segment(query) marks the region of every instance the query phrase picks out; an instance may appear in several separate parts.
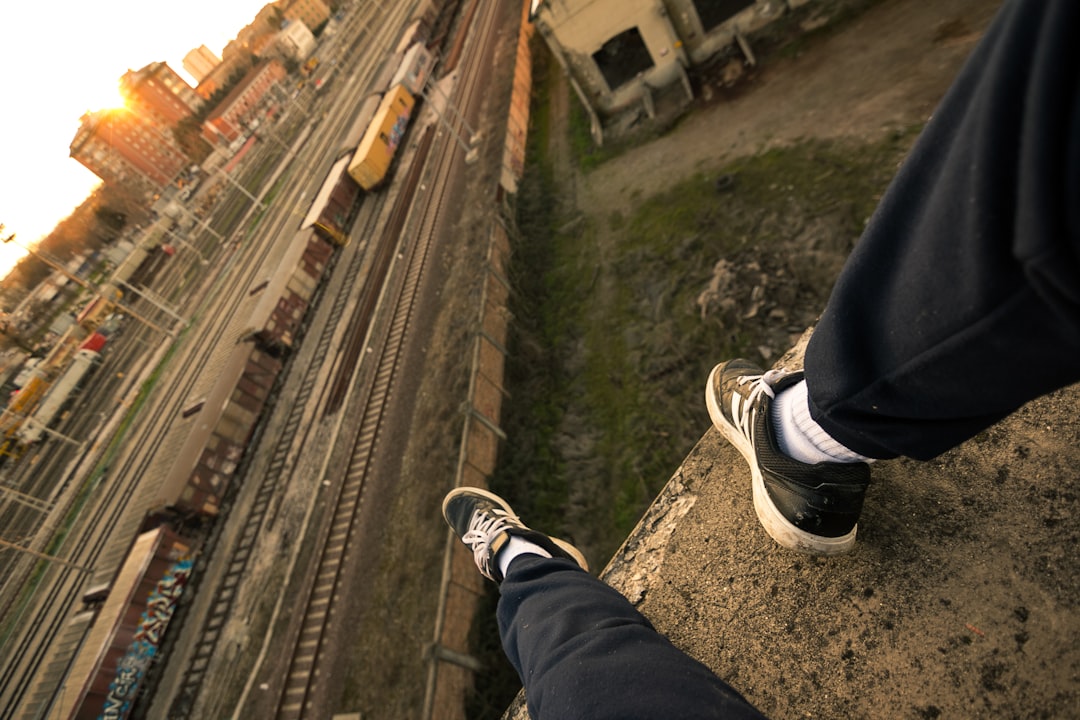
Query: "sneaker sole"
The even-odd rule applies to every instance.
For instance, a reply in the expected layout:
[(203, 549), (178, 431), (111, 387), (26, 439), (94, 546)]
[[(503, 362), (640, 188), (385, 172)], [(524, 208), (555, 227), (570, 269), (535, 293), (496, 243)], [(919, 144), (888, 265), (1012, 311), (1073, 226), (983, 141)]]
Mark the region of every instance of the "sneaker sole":
[(783, 547), (802, 553), (818, 555), (837, 555), (849, 552), (854, 545), (857, 531), (857, 524), (849, 533), (835, 538), (817, 535), (798, 528), (785, 517), (773, 503), (765, 486), (762, 473), (757, 463), (752, 444), (741, 432), (730, 423), (719, 406), (714, 391), (716, 375), (719, 369), (719, 364), (710, 372), (705, 391), (706, 405), (714, 426), (743, 456), (751, 470), (752, 478), (752, 493), (755, 512), (760, 523), (770, 537)]
[[(451, 499), (459, 495), (466, 494), (476, 494), (486, 498), (516, 517), (516, 514), (504, 499), (484, 489), (471, 486), (456, 488), (446, 495), (442, 503), (442, 514), (446, 520), (446, 508)], [(589, 571), (588, 563), (582, 553), (574, 546), (565, 540), (547, 535), (549, 539), (572, 557), (577, 564), (585, 571)]]

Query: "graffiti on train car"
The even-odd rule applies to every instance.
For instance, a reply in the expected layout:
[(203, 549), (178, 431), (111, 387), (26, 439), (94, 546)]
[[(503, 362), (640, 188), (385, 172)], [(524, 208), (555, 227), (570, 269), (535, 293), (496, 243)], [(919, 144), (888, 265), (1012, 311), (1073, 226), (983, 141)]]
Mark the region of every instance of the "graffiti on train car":
[(393, 125), (389, 134), (389, 140), (387, 144), (388, 150), (392, 153), (396, 151), (408, 128), (410, 118), (408, 113), (400, 116)]
[(117, 664), (116, 676), (110, 685), (99, 720), (120, 720), (127, 716), (143, 676), (159, 650), (162, 637), (186, 585), (193, 566), (193, 557), (183, 557), (172, 565), (146, 598), (146, 605), (127, 651)]

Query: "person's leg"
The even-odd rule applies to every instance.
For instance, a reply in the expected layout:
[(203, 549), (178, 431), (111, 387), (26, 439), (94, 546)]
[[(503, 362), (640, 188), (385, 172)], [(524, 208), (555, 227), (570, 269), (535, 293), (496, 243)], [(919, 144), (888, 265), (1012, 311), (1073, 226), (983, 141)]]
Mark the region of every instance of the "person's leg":
[(1042, 0), (1006, 3), (917, 142), (845, 266), (806, 351), (805, 368), (811, 415), (829, 435), (856, 452), (879, 459), (898, 455), (927, 460), (964, 441), (1033, 398), (1080, 379), (1080, 89), (1080, 46), (1074, 34), (1080, 23), (1080, 4), (1073, 0)]
[(451, 492), (443, 502), (444, 517), (461, 539), (473, 549), (475, 562), (483, 574), (501, 585), (497, 617), (504, 650), (525, 686), (529, 712), (533, 720), (648, 720), (743, 719), (763, 717), (736, 692), (703, 665), (685, 654), (665, 639), (622, 595), (585, 571), (583, 559), (572, 546), (525, 527), (502, 498), (481, 490), (462, 487)]
[(869, 477), (866, 460), (904, 456), (927, 460), (967, 439), (1031, 399), (1080, 379), (1080, 110), (1080, 47), (1072, 37), (1080, 22), (1080, 3), (1070, 0), (1006, 2), (913, 149), (844, 268), (805, 352), (805, 376), (765, 371), (744, 360), (729, 361), (715, 367), (706, 387), (706, 402), (714, 425), (739, 449), (751, 466), (754, 507), (766, 531), (784, 547), (823, 555), (851, 550)]
[(535, 720), (647, 720), (723, 718), (731, 720), (762, 717), (740, 695), (707, 668), (668, 642), (621, 594), (568, 561), (525, 555), (513, 561), (500, 587), (498, 618), (504, 651), (523, 681), (531, 717)]

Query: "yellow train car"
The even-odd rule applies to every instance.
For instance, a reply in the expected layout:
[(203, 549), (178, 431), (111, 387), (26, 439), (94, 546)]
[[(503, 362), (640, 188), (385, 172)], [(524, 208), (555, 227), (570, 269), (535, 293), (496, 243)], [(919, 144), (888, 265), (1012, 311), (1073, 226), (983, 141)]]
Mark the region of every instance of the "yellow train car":
[(391, 88), (383, 98), (349, 165), (348, 173), (364, 190), (369, 191), (379, 186), (387, 177), (397, 149), (406, 131), (415, 103), (414, 97), (404, 86), (399, 84)]

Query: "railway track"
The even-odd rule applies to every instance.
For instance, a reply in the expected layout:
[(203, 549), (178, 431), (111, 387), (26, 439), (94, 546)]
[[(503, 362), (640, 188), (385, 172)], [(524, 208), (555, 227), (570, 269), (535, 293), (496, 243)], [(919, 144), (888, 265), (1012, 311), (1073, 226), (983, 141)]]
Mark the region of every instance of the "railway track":
[[(323, 369), (321, 362), (307, 365), (277, 437), (269, 451), (270, 457), (266, 470), (260, 474), (259, 484), (250, 507), (246, 509), (233, 547), (225, 550), (228, 554), (208, 612), (196, 632), (197, 638), (185, 664), (184, 679), (173, 695), (168, 711), (169, 718), (188, 718), (197, 706), (211, 662), (219, 647), (222, 630), (232, 614), (246, 571), (255, 551), (260, 530), (273, 525), (275, 514), (274, 498), (289, 481), (289, 461), (296, 445), (303, 445), (312, 428), (303, 424), (305, 410), (316, 391), (322, 391), (315, 407), (325, 406), (329, 389), (317, 382)], [(333, 339), (350, 298), (350, 290), (358, 284), (377, 299), (381, 278), (375, 281), (372, 270), (361, 278), (367, 255), (356, 251), (345, 271), (342, 291), (335, 296), (314, 352), (315, 358), (329, 358), (332, 354)], [(354, 230), (351, 236), (370, 237), (377, 235), (375, 227), (386, 199), (385, 192), (366, 196), (365, 205), (370, 205), (367, 225), (358, 232)], [(370, 77), (381, 59), (376, 53), (369, 62), (357, 64), (350, 76)], [(348, 128), (352, 117), (349, 113), (335, 120), (330, 136)], [(212, 536), (206, 544), (210, 553), (215, 552), (216, 542)], [(361, 52), (357, 41), (350, 46), (350, 53)], [(325, 171), (313, 171), (315, 177), (324, 177)], [(203, 569), (208, 565), (208, 557), (199, 562)], [(388, 20), (400, 19), (399, 12)], [(366, 35), (371, 32), (366, 25), (363, 29)], [(312, 306), (317, 305), (317, 298), (312, 300)], [(324, 279), (320, 292), (327, 284)], [(334, 153), (326, 155), (332, 160)]]
[[(29, 613), (17, 647), (4, 649), (7, 659), (0, 675), (4, 706), (0, 718), (12, 717), (29, 690), (30, 684), (45, 656), (48, 643), (40, 642), (41, 637), (54, 637), (67, 620), (72, 606), (77, 603), (85, 571), (76, 566), (89, 567), (97, 564), (113, 539), (106, 532), (95, 532), (84, 542), (68, 543), (79, 546), (70, 552), (70, 565), (55, 565), (47, 569), (53, 591)], [(146, 472), (156, 447), (168, 432), (167, 423), (157, 423), (139, 434), (129, 455), (105, 489), (98, 505), (106, 510), (94, 519), (100, 526), (121, 526), (126, 508), (140, 491), (139, 480)], [(187, 367), (181, 382), (169, 384), (162, 389), (158, 402), (165, 407), (175, 409), (188, 399), (197, 378), (211, 362), (211, 347), (220, 343), (230, 330), (228, 319), (244, 300), (243, 290), (232, 294), (223, 312), (216, 306), (210, 329), (198, 338), (192, 350), (195, 361)], [(422, 277), (429, 239), (411, 247), (403, 299), (399, 301), (384, 356), (389, 357), (401, 352), (417, 287)], [(371, 416), (365, 413), (364, 429), (357, 439), (357, 448), (369, 442), (368, 459), (350, 463), (348, 477), (362, 477), (370, 460), (370, 449), (374, 447), (381, 410), (375, 410)], [(244, 288), (253, 279), (257, 268), (262, 267), (276, 242), (264, 242), (258, 252), (244, 254), (232, 277), (248, 278), (238, 284)], [(250, 555), (252, 533), (257, 533), (260, 520), (250, 522), (243, 532), (239, 551), (230, 561), (237, 568), (245, 564)], [(382, 407), (392, 385), (394, 363), (390, 362), (390, 372), (379, 371), (373, 382), (372, 391), (383, 396)], [(271, 209), (271, 221), (264, 220), (264, 227), (282, 224), (289, 209)], [(315, 391), (315, 380), (304, 377), (309, 394)], [(358, 324), (354, 335), (360, 335), (360, 346), (367, 329)], [(425, 155), (431, 143), (431, 130), (422, 143)], [(409, 182), (414, 193), (419, 172)], [(392, 263), (393, 251), (385, 255), (387, 267)], [(269, 500), (258, 512), (265, 518)], [(216, 603), (211, 626), (219, 616)], [(354, 363), (343, 362), (340, 366), (351, 369)], [(300, 414), (288, 423), (300, 424)], [(352, 376), (350, 371), (339, 372), (340, 377)], [(232, 597), (221, 596), (227, 606)], [(279, 471), (285, 472), (283, 455)]]
[[(320, 539), (318, 565), (305, 592), (303, 616), (293, 644), (289, 665), (280, 689), (275, 716), (278, 720), (296, 720), (315, 716), (319, 678), (331, 675), (323, 650), (327, 627), (334, 621), (344, 559), (348, 553), (363, 500), (365, 482), (375, 457), (382, 419), (386, 411), (427, 262), (451, 187), (450, 178), (462, 159), (457, 144), (447, 137), (436, 151), (434, 127), (429, 127), (422, 140), (400, 194), (401, 212), (396, 207), (388, 227), (383, 249), (392, 251), (401, 232), (410, 237), (405, 209), (412, 205), (422, 186), (429, 189), (418, 224), (415, 241), (408, 248), (403, 280), (393, 296), (393, 313), (387, 334), (378, 351), (376, 368), (362, 389), (363, 413), (353, 441), (344, 477), (332, 484), (338, 489), (333, 514)], [(480, 82), (476, 68), (482, 49), (492, 40), (496, 2), (491, 2), (467, 61), (467, 69), (457, 100), (466, 109), (479, 99)], [(347, 356), (352, 362), (342, 362), (342, 368), (352, 368), (364, 348), (369, 315), (364, 318), (348, 336)], [(338, 372), (330, 398), (335, 408), (342, 404), (350, 373)], [(430, 154), (434, 156), (434, 165), (419, 162)]]
[[(141, 479), (147, 474), (154, 450), (160, 446), (169, 429), (167, 422), (158, 422), (143, 430), (134, 438), (123, 464), (114, 469), (97, 502), (103, 512), (95, 513), (93, 529), (88, 537), (73, 541), (77, 533), (69, 535), (68, 546), (72, 548), (67, 559), (72, 565), (54, 565), (45, 569), (43, 580), (52, 589), (36, 602), (24, 601), (13, 621), (17, 635), (3, 644), (4, 661), (0, 669), (0, 720), (15, 717), (27, 705), (29, 692), (50, 650), (50, 640), (59, 634), (69, 619), (71, 608), (79, 602), (86, 568), (95, 567), (111, 544), (120, 545), (105, 528), (122, 528), (132, 524), (130, 536), (137, 521), (123, 522), (126, 509), (139, 492)], [(188, 399), (196, 382), (211, 361), (213, 348), (221, 344), (239, 307), (247, 298), (246, 288), (257, 277), (256, 272), (266, 264), (278, 242), (262, 242), (257, 251), (241, 254), (237, 265), (229, 269), (231, 281), (220, 279), (216, 286), (218, 291), (232, 288), (227, 301), (210, 315), (210, 325), (202, 330), (191, 351), (193, 361), (187, 365), (179, 382), (169, 383), (159, 390), (158, 407), (166, 408), (158, 417), (170, 417)], [(315, 153), (316, 159), (292, 173), (308, 178), (316, 164), (329, 164), (326, 150), (334, 144), (330, 137), (346, 125), (347, 117), (341, 117), (325, 136), (325, 146)], [(285, 227), (293, 209), (283, 203), (272, 208), (269, 218), (263, 220), (263, 227)], [(27, 575), (37, 563), (28, 563)], [(204, 300), (203, 308), (210, 308), (210, 300)], [(69, 508), (58, 508), (57, 512), (66, 514)], [(289, 225), (287, 232), (291, 237), (293, 230)]]
[[(68, 620), (69, 609), (79, 602), (84, 571), (66, 565), (46, 570), (56, 572), (53, 590), (36, 604), (24, 603), (16, 622), (20, 632), (17, 644), (5, 646), (6, 659), (0, 673), (0, 697), (3, 701), (0, 719), (15, 718), (49, 650), (49, 643), (41, 640), (56, 636)], [(96, 505), (106, 511), (94, 514), (95, 528), (90, 529), (91, 538), (69, 543), (73, 551), (68, 561), (82, 568), (94, 568), (113, 542), (111, 529), (137, 525), (137, 519), (124, 523), (127, 509), (137, 495), (153, 456), (152, 451), (161, 445), (169, 430), (168, 423), (158, 423), (134, 440), (133, 451), (103, 486), (103, 493)], [(182, 381), (165, 386), (159, 403), (162, 408), (178, 408), (189, 396), (199, 377), (211, 362), (213, 350), (228, 329), (228, 320), (247, 295), (237, 291), (230, 299), (225, 313), (215, 316), (215, 323), (194, 349), (195, 362), (187, 367)], [(239, 269), (240, 275), (250, 279), (241, 285), (245, 286), (269, 255), (275, 243), (266, 243), (258, 252), (247, 255)], [(161, 415), (170, 416), (175, 412), (167, 410)], [(69, 508), (58, 508), (65, 515)], [(27, 619), (23, 616), (27, 610), (31, 616)]]
[[(388, 334), (381, 345), (375, 373), (363, 391), (364, 409), (343, 479), (333, 484), (336, 489), (333, 517), (320, 539), (321, 548), (313, 583), (306, 588), (303, 618), (281, 693), (275, 718), (303, 718), (315, 689), (323, 638), (332, 614), (332, 601), (338, 585), (345, 551), (361, 500), (365, 478), (371, 463), (382, 417), (385, 411), (426, 257), (427, 245), (415, 245), (412, 250), (404, 286), (393, 300), (394, 313)], [(339, 407), (344, 393), (342, 386), (350, 379), (360, 356), (380, 291), (398, 244), (398, 232), (413, 197), (431, 145), (433, 133), (429, 127), (421, 140), (378, 250), (378, 256), (362, 301), (358, 303), (350, 325), (346, 353), (329, 396)]]
[[(54, 580), (56, 589), (36, 604), (24, 603), (15, 621), (21, 632), (16, 645), (5, 644), (5, 661), (0, 673), (0, 686), (4, 703), (0, 718), (15, 717), (48, 650), (48, 643), (42, 639), (54, 637), (67, 620), (67, 610), (78, 602), (83, 570), (74, 576), (75, 570), (65, 564)], [(168, 431), (167, 424), (159, 423), (135, 439), (134, 450), (103, 487), (103, 494), (97, 501), (97, 508), (104, 508), (104, 512), (95, 516), (97, 528), (88, 539), (75, 544), (68, 561), (83, 568), (94, 568), (113, 537), (104, 529), (122, 526), (126, 509), (139, 490), (143, 473), (149, 460), (148, 450), (159, 445)], [(194, 364), (182, 382), (166, 386), (161, 401), (166, 409), (177, 407), (185, 398), (210, 359), (209, 352), (214, 343), (206, 342), (196, 347)], [(241, 270), (254, 269), (270, 250), (265, 247), (262, 253), (251, 257)], [(209, 334), (218, 339), (224, 331), (224, 323), (219, 323)], [(234, 308), (244, 296), (240, 292), (230, 307)], [(70, 508), (62, 507), (56, 510), (66, 515)], [(30, 619), (23, 617), (28, 610)]]
[[(317, 384), (322, 367), (315, 363), (306, 366), (295, 399), (291, 404), (282, 429), (270, 450), (270, 459), (266, 471), (261, 475), (253, 503), (243, 519), (238, 541), (234, 544), (221, 581), (216, 589), (210, 612), (201, 627), (182, 682), (169, 711), (169, 718), (188, 718), (198, 697), (211, 660), (218, 648), (222, 628), (231, 616), (237, 594), (248, 569), (259, 533), (264, 524), (273, 522), (272, 501), (288, 475), (288, 461), (298, 437), (303, 441), (312, 427), (303, 427), (303, 417), (309, 401), (316, 391), (326, 392), (326, 388)], [(345, 291), (337, 294), (330, 308), (329, 316), (318, 339), (315, 351), (315, 357), (329, 357), (335, 332), (348, 304), (349, 294)], [(349, 289), (359, 280), (365, 254), (356, 251), (345, 270), (344, 289)], [(378, 196), (373, 199), (379, 204), (371, 214), (370, 223), (374, 225), (385, 197)], [(211, 547), (216, 545), (212, 537), (207, 544)]]

